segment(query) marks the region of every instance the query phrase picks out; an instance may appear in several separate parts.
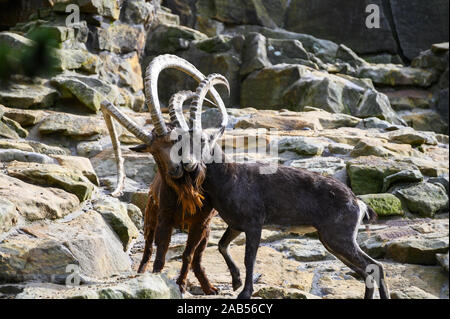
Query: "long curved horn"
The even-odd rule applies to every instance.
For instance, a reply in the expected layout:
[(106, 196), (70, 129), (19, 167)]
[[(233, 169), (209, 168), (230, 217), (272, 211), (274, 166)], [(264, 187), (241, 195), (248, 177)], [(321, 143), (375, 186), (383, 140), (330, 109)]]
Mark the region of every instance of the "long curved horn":
[[(200, 83), (196, 91), (195, 97), (191, 107), (190, 113), (191, 117), (190, 118), (191, 126), (193, 130), (201, 131), (202, 127), (201, 124), (202, 106), (206, 95), (209, 91), (213, 89), (214, 85), (224, 85), (227, 89), (230, 95), (230, 87), (228, 82), (226, 78), (219, 74), (211, 74), (205, 79)], [(228, 121), (228, 117), (225, 106), (222, 100), (220, 100), (218, 106), (222, 116), (221, 130), (225, 129)]]
[[(179, 70), (192, 77), (198, 82), (200, 82), (206, 78), (197, 68), (187, 61), (174, 55), (162, 55), (153, 59), (146, 71), (145, 82), (146, 102), (150, 111), (153, 124), (155, 127), (157, 134), (162, 135), (169, 133), (162, 116), (158, 94), (158, 88), (157, 84), (160, 72), (166, 69), (170, 68)], [(213, 87), (209, 92), (211, 97), (215, 104), (222, 108), (225, 114), (227, 113), (223, 102), (217, 91)], [(222, 123), (227, 123), (229, 117), (225, 116)]]
[(181, 127), (183, 130), (188, 131), (189, 129), (188, 125), (184, 117), (182, 109), (184, 102), (191, 99), (195, 98), (195, 93), (191, 91), (180, 91), (172, 96), (169, 103), (169, 113), (172, 124), (177, 127)]
[(101, 104), (101, 108), (103, 109), (129, 131), (139, 139), (148, 145), (152, 145), (152, 134), (146, 132), (142, 129), (132, 120), (118, 109), (114, 107), (112, 103), (107, 100), (103, 100)]
[[(192, 99), (196, 96), (195, 92), (189, 91), (180, 91), (172, 96), (169, 102), (169, 114), (171, 121), (172, 125), (176, 127), (181, 127), (183, 130), (188, 131), (189, 127), (187, 123), (183, 114), (183, 104), (187, 101)], [(208, 102), (215, 105), (215, 103), (208, 99), (204, 97), (204, 101)]]

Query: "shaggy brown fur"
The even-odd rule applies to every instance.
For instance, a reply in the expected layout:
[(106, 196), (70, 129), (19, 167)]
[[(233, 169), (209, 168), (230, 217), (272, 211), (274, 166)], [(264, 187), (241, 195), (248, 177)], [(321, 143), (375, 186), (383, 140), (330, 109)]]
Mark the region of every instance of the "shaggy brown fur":
[(144, 222), (144, 232), (146, 241), (142, 260), (138, 272), (141, 273), (145, 272), (152, 254), (154, 239), (158, 248), (159, 255), (156, 257), (153, 272), (160, 272), (164, 266), (165, 257), (170, 239), (164, 241), (160, 239), (167, 239), (167, 235), (155, 237), (156, 227), (164, 229), (164, 233), (171, 232), (173, 227), (184, 229), (187, 228), (189, 233), (186, 248), (183, 254), (183, 265), (177, 283), (183, 293), (186, 288), (186, 279), (191, 265), (203, 291), (209, 295), (217, 294), (218, 289), (211, 285), (201, 265), (201, 259), (209, 237), (211, 218), (217, 213), (210, 206), (204, 205), (201, 187), (205, 176), (203, 169), (199, 169), (195, 175), (185, 173), (181, 179), (173, 180), (167, 177), (164, 180), (159, 172), (150, 187)]

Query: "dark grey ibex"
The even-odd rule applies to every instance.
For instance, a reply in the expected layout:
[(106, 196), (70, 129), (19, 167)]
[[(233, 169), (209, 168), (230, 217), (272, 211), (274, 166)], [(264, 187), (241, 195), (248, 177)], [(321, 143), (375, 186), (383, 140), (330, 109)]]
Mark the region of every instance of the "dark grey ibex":
[[(221, 133), (227, 120), (226, 113), (213, 86), (217, 84), (225, 84), (224, 79), (216, 75), (204, 79), (200, 84), (191, 107), (191, 125), (193, 129), (189, 133), (196, 139), (196, 135), (201, 134), (201, 156), (193, 153), (188, 162), (184, 164), (168, 155), (178, 142), (169, 137), (171, 131), (163, 121), (157, 96), (156, 85), (161, 68), (152, 71), (151, 66), (147, 72), (147, 81), (151, 82), (146, 92), (154, 124), (158, 131), (159, 144), (154, 142), (140, 149), (146, 149), (156, 156), (158, 165), (168, 169), (170, 180), (180, 186), (186, 179), (180, 178), (187, 173), (192, 180), (199, 175), (204, 176), (204, 182), (200, 185), (196, 185), (198, 192), (204, 195), (203, 206), (214, 208), (229, 226), (219, 244), (219, 249), (230, 268), (233, 279), (233, 287), (238, 288), (241, 282), (238, 268), (228, 254), (228, 244), (242, 232), (246, 234), (245, 264), (246, 268), (245, 286), (238, 298), (251, 298), (253, 291), (253, 269), (263, 226), (291, 227), (296, 226), (312, 226), (317, 229), (321, 242), (330, 252), (359, 275), (366, 281), (365, 298), (370, 299), (374, 297), (375, 288), (371, 280), (371, 272), (375, 269), (379, 276), (377, 282), (381, 298), (389, 298), (389, 292), (385, 282), (385, 273), (382, 265), (363, 252), (356, 242), (358, 227), (365, 218), (369, 221), (376, 219), (376, 213), (357, 198), (349, 188), (340, 181), (301, 169), (279, 166), (274, 174), (260, 174), (267, 164), (245, 164), (231, 163), (225, 160), (225, 154), (213, 143), (220, 134), (208, 136), (201, 131), (201, 122), (202, 106), (205, 97), (209, 91), (220, 110), (223, 118)], [(170, 236), (169, 232), (160, 231), (166, 222), (158, 221), (158, 241), (166, 243)], [(159, 59), (174, 61), (164, 66), (177, 68), (179, 58), (167, 56)], [(165, 253), (157, 253), (157, 262), (164, 263)], [(184, 135), (186, 126), (179, 128)], [(158, 245), (158, 251), (167, 247)], [(198, 80), (199, 76), (194, 73), (194, 77)], [(159, 218), (165, 218), (161, 213)]]

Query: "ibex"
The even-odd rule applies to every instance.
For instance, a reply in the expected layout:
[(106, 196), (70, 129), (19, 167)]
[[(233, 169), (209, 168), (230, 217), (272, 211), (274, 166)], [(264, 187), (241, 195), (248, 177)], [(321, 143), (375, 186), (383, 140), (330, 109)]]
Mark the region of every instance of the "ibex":
[[(155, 59), (147, 70), (146, 82), (149, 82), (146, 92), (157, 134), (151, 142), (138, 149), (148, 151), (155, 156), (158, 167), (166, 169), (160, 170), (179, 187), (188, 180), (203, 176), (203, 182), (192, 184), (203, 197), (203, 207), (213, 207), (229, 226), (219, 244), (219, 250), (224, 257), (231, 271), (233, 283), (240, 283), (239, 271), (228, 253), (228, 244), (242, 232), (246, 234), (245, 262), (246, 272), (245, 285), (238, 298), (244, 299), (251, 298), (253, 291), (253, 269), (260, 241), (262, 228), (266, 226), (286, 227), (299, 226), (312, 226), (317, 229), (320, 240), (327, 250), (362, 277), (366, 281), (365, 298), (370, 299), (374, 298), (375, 286), (372, 281), (371, 271), (377, 270), (378, 277), (376, 281), (381, 298), (386, 299), (390, 297), (385, 281), (385, 273), (382, 265), (363, 252), (356, 242), (358, 227), (365, 218), (370, 222), (376, 219), (376, 213), (356, 197), (348, 187), (340, 181), (301, 169), (279, 166), (274, 174), (261, 174), (262, 169), (267, 168), (267, 164), (247, 164), (229, 163), (221, 149), (215, 146), (215, 142), (222, 133), (227, 122), (226, 109), (212, 86), (219, 84), (227, 84), (226, 79), (218, 75), (214, 75), (202, 80), (198, 88), (191, 107), (190, 122), (192, 129), (189, 133), (194, 141), (201, 135), (201, 156), (193, 153), (185, 164), (169, 155), (178, 142), (169, 137), (171, 134), (162, 117), (156, 87), (159, 72), (165, 67), (179, 68), (197, 79), (201, 78), (192, 66), (173, 56), (163, 56)], [(210, 137), (202, 132), (201, 123), (202, 104), (208, 91), (222, 114), (222, 125), (218, 133)], [(161, 202), (157, 231), (157, 263), (164, 263), (164, 255), (170, 235), (168, 225), (170, 218), (164, 217), (164, 203)], [(173, 63), (159, 63), (166, 60)], [(186, 175), (193, 176), (189, 178), (182, 178)], [(180, 124), (185, 121), (179, 117)], [(188, 259), (182, 261), (189, 263)]]
[[(146, 241), (143, 258), (139, 268), (139, 272), (145, 272), (152, 253), (152, 247), (154, 238), (159, 249), (153, 269), (154, 272), (160, 272), (164, 265), (165, 256), (170, 240), (170, 234), (174, 227), (189, 227), (188, 241), (183, 256), (183, 268), (177, 281), (181, 291), (185, 290), (187, 273), (191, 264), (204, 292), (208, 294), (217, 294), (217, 289), (211, 285), (201, 265), (201, 260), (203, 252), (206, 247), (210, 230), (209, 224), (211, 219), (216, 213), (211, 207), (202, 203), (203, 197), (200, 191), (204, 176), (200, 174), (185, 173), (181, 165), (171, 163), (170, 158), (170, 152), (172, 148), (172, 142), (165, 126), (161, 126), (162, 118), (159, 106), (156, 108), (150, 107), (152, 121), (155, 127), (152, 133), (147, 133), (127, 116), (105, 99), (100, 105), (109, 131), (115, 155), (117, 166), (117, 186), (111, 195), (115, 197), (121, 196), (125, 181), (124, 162), (121, 152), (119, 139), (112, 118), (116, 120), (144, 143), (144, 149), (152, 153), (158, 166), (159, 170), (150, 190), (145, 215), (145, 235)], [(166, 68), (178, 68), (201, 82), (206, 77), (193, 66), (175, 56), (166, 55), (154, 59), (148, 68), (145, 84), (148, 105), (159, 105), (156, 83), (160, 72)], [(195, 94), (189, 91), (183, 91), (174, 95), (169, 104), (172, 127), (179, 126), (187, 130), (187, 125), (182, 113), (182, 107), (184, 102), (193, 98)], [(209, 102), (218, 105), (224, 117), (225, 126), (228, 119), (224, 104), (217, 92), (213, 88), (210, 93), (215, 102)], [(214, 142), (219, 138), (224, 126), (210, 139)], [(143, 151), (138, 146), (135, 151)], [(159, 226), (155, 236), (156, 225)]]

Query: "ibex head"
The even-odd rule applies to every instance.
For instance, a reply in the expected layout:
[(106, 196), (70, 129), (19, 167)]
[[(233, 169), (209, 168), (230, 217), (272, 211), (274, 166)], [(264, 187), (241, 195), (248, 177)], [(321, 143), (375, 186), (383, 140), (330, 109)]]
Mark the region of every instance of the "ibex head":
[[(226, 86), (229, 92), (228, 80), (219, 74), (213, 74), (206, 77), (190, 63), (176, 56), (170, 55), (165, 55), (155, 58), (146, 70), (145, 87), (148, 105), (154, 127), (151, 142), (131, 149), (138, 152), (148, 152), (153, 155), (163, 175), (173, 180), (182, 178), (185, 172), (192, 173), (198, 171), (205, 156), (210, 155), (213, 146), (223, 133), (228, 121), (228, 117), (225, 106), (214, 86), (218, 84)], [(171, 99), (169, 104), (170, 124), (166, 124), (162, 116), (157, 89), (158, 76), (165, 68), (174, 68), (184, 72), (200, 82), (196, 92), (184, 91), (176, 93)], [(201, 122), (202, 106), (208, 93), (212, 96), (213, 104), (218, 106), (222, 116), (221, 127), (213, 135), (208, 135), (203, 132)], [(190, 128), (185, 119), (182, 110), (183, 103), (192, 99), (190, 111)]]

